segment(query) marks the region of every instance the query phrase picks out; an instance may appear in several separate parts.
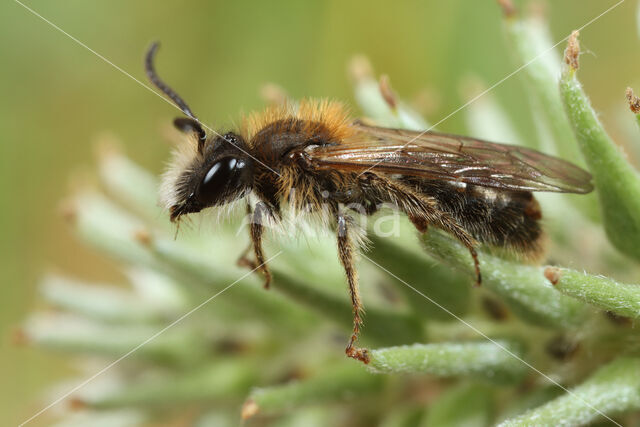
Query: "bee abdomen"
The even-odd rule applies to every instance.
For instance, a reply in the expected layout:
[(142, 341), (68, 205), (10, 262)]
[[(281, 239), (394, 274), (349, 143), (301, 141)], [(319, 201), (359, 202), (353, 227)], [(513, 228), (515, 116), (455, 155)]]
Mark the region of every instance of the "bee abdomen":
[(483, 244), (508, 249), (523, 255), (534, 258), (541, 254), (543, 233), (540, 222), (542, 215), (539, 204), (531, 192), (521, 191), (512, 191), (471, 185), (449, 183), (441, 181), (422, 180), (417, 186), (420, 192), (436, 199), (443, 210), (449, 213), (475, 238)]
[[(465, 196), (464, 200), (465, 204), (458, 217), (465, 227), (471, 228), (474, 236), (483, 243), (499, 247), (504, 247), (526, 255), (535, 256), (542, 250), (541, 244), (542, 230), (540, 223), (542, 216), (539, 204), (531, 192), (501, 192), (496, 199), (488, 198), (481, 192), (477, 194), (472, 193)], [(486, 212), (486, 217), (479, 217), (468, 214), (473, 205), (483, 205)]]

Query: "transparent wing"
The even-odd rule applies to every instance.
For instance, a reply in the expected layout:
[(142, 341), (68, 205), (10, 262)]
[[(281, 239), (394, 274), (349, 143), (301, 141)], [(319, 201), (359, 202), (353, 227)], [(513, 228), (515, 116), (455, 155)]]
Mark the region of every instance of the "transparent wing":
[(481, 186), (513, 190), (576, 193), (592, 192), (591, 175), (582, 169), (566, 161), (526, 148), (494, 143), (460, 136), (429, 132), (423, 133), (414, 131), (376, 127), (355, 123), (356, 135), (338, 145), (308, 147), (307, 153), (318, 168), (362, 172), (369, 170), (391, 174), (397, 174), (468, 183)]

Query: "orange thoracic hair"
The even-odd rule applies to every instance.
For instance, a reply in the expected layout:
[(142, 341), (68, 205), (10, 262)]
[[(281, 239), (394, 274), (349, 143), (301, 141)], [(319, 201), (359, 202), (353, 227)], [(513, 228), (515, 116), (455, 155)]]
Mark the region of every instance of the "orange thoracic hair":
[[(306, 99), (301, 101), (298, 105), (288, 103), (270, 107), (262, 112), (251, 114), (244, 119), (240, 133), (251, 147), (255, 143), (252, 138), (261, 130), (270, 125), (278, 123), (286, 130), (288, 120), (297, 120), (305, 124), (299, 132), (312, 136), (321, 130), (329, 133), (330, 141), (341, 141), (355, 134), (350, 124), (352, 123), (347, 110), (342, 103), (325, 99), (319, 100)], [(277, 133), (277, 128), (273, 130)]]

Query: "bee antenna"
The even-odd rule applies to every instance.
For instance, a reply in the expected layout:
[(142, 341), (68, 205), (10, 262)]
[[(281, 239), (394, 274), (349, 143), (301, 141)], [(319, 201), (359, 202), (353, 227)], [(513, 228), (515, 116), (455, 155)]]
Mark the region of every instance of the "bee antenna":
[(194, 120), (199, 121), (193, 113), (187, 104), (178, 94), (159, 78), (155, 70), (154, 63), (154, 59), (160, 43), (156, 41), (152, 43), (147, 52), (145, 59), (145, 70), (147, 75), (151, 82), (179, 107), (183, 113)]
[(159, 78), (155, 70), (154, 63), (154, 59), (160, 43), (156, 41), (151, 44), (145, 57), (145, 70), (148, 77), (153, 84), (165, 94), (168, 98), (172, 100), (189, 119), (176, 119), (174, 123), (178, 129), (185, 131), (192, 130), (196, 132), (198, 136), (198, 150), (202, 151), (204, 143), (208, 137), (199, 120), (193, 113), (187, 104), (178, 94)]

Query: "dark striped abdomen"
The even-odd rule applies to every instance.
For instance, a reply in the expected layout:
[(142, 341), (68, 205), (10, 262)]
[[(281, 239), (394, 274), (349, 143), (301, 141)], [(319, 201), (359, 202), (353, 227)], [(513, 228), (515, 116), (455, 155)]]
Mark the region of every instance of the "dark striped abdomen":
[(417, 179), (408, 177), (403, 180), (421, 193), (435, 198), (439, 203), (442, 209), (448, 212), (471, 234), (480, 242), (488, 245), (510, 249), (527, 256), (534, 257), (542, 251), (541, 239), (543, 233), (540, 225), (541, 213), (539, 205), (531, 192), (521, 191), (511, 191), (478, 186), (461, 183), (450, 183), (445, 181)]

